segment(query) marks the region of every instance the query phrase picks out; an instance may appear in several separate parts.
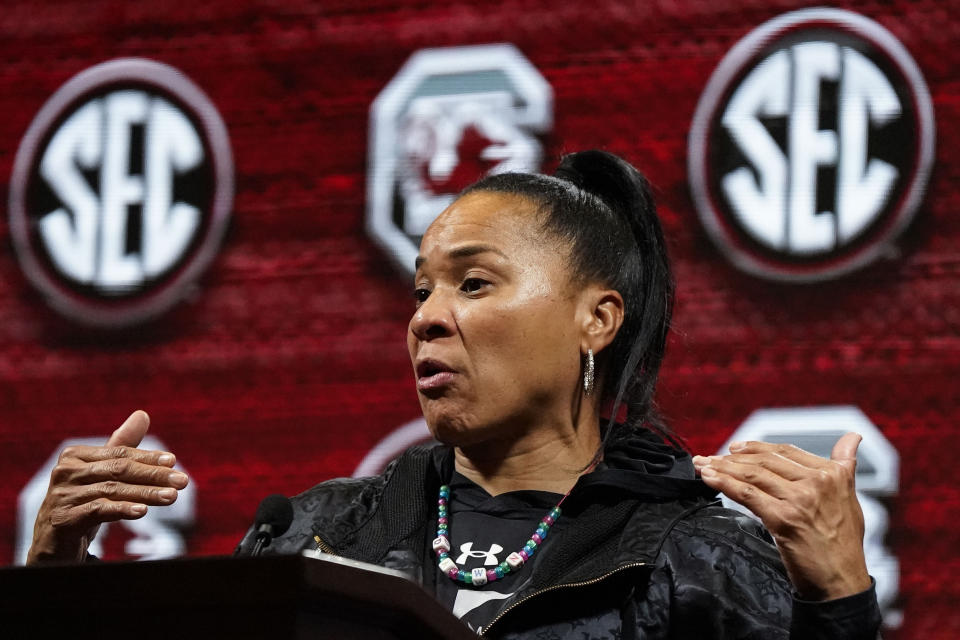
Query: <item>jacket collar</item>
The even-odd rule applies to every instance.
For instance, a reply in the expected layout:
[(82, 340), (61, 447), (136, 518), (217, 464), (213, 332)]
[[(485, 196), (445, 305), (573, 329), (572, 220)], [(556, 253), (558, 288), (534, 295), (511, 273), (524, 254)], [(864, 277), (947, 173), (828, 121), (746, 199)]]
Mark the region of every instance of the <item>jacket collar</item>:
[[(535, 557), (533, 587), (594, 578), (622, 566), (653, 563), (666, 533), (684, 513), (708, 503), (715, 494), (699, 481), (676, 467), (683, 464), (683, 452), (672, 454), (678, 462), (667, 462), (662, 453), (656, 467), (624, 464), (622, 455), (612, 455), (604, 466), (580, 479), (565, 503), (563, 514), (555, 526), (549, 552)], [(442, 483), (451, 477), (455, 465), (452, 447), (435, 445), (411, 448), (392, 463), (368, 501), (354, 501), (363, 505), (362, 517), (348, 519), (357, 525), (347, 528), (334, 526), (326, 531), (331, 545), (345, 556), (408, 570), (418, 565), (417, 577), (429, 585), (436, 569), (428, 548), (427, 530), (435, 520), (435, 498)], [(671, 474), (657, 473), (666, 468)]]

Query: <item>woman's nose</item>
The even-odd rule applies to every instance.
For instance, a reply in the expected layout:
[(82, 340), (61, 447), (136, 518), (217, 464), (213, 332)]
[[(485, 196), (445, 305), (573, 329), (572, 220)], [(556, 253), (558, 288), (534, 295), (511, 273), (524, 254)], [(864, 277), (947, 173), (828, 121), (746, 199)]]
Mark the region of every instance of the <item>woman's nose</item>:
[(441, 297), (435, 291), (418, 308), (411, 319), (410, 328), (413, 334), (421, 341), (427, 341), (453, 334), (454, 325), (450, 311), (447, 305), (443, 304)]

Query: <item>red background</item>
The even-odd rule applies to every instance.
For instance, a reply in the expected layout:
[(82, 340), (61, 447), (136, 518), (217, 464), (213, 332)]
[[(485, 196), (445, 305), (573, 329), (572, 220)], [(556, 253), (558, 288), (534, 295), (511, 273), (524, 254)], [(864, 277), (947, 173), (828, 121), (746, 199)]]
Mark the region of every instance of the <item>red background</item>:
[(6, 2), (0, 16), (0, 175), (5, 203), (16, 146), (41, 105), (69, 78), (95, 63), (121, 56), (144, 56), (175, 66), (196, 82), (216, 104), (229, 130), (236, 164), (237, 190), (231, 227), (219, 255), (188, 301), (147, 327), (116, 334), (94, 334), (57, 317), (28, 285), (14, 257), (5, 215), (0, 228), (0, 563), (13, 562), (17, 494), (66, 437), (106, 435), (135, 407), (149, 410), (155, 434), (177, 453), (198, 486), (196, 525), (186, 533), (190, 555), (229, 553), (266, 493), (296, 493), (321, 480), (350, 473), (378, 439), (419, 414), (403, 338), (412, 304), (410, 279), (395, 269), (364, 231), (368, 106), (412, 52), (425, 47), (502, 42), (515, 43), (555, 90), (555, 125), (545, 144), (551, 170), (560, 152), (600, 146), (624, 155), (641, 167), (655, 184), (679, 282), (678, 305), (659, 398), (673, 426), (696, 451), (713, 452), (755, 408), (854, 403), (866, 413), (901, 453), (901, 489), (891, 502), (889, 545), (901, 564), (902, 628), (890, 638), (951, 638), (959, 636), (960, 499), (954, 455), (960, 446), (960, 384), (960, 157), (960, 22), (957, 2), (839, 2), (889, 28), (914, 56), (930, 88), (937, 120), (937, 155), (929, 190), (915, 221), (899, 241), (899, 255), (835, 283), (798, 286), (764, 283), (736, 271), (709, 241), (694, 212), (686, 177), (686, 138), (698, 98), (721, 57), (749, 30), (803, 2), (559, 2), (533, 1), (454, 3), (348, 1), (265, 3), (212, 0), (205, 2)]

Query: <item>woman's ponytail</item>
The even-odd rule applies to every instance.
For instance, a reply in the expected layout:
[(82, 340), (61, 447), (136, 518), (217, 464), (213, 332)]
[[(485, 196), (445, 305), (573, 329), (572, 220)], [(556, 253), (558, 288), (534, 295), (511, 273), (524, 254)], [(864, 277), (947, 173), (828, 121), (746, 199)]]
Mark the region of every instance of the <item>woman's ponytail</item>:
[(665, 241), (649, 183), (643, 175), (622, 158), (604, 151), (590, 150), (565, 156), (554, 174), (599, 199), (629, 229), (632, 246), (617, 242), (622, 253), (617, 271), (605, 273), (609, 284), (624, 296), (626, 310), (624, 325), (611, 347), (611, 355), (606, 374), (605, 396), (611, 400), (611, 426), (622, 403), (627, 405), (629, 424), (650, 427), (671, 439), (669, 432), (656, 412), (653, 397), (666, 343), (673, 303), (674, 287)]

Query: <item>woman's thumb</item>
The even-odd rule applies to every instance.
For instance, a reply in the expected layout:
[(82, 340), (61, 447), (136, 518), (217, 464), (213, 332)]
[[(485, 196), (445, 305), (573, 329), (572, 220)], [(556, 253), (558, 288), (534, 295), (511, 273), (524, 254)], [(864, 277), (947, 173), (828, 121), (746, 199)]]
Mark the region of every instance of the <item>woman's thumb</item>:
[(137, 447), (140, 443), (147, 432), (150, 424), (150, 419), (147, 413), (142, 410), (136, 410), (115, 430), (107, 441), (106, 446), (111, 447), (118, 446)]
[(848, 432), (837, 441), (832, 450), (830, 458), (835, 462), (837, 462), (851, 469), (855, 469), (857, 450), (862, 438), (858, 433), (852, 432)]

